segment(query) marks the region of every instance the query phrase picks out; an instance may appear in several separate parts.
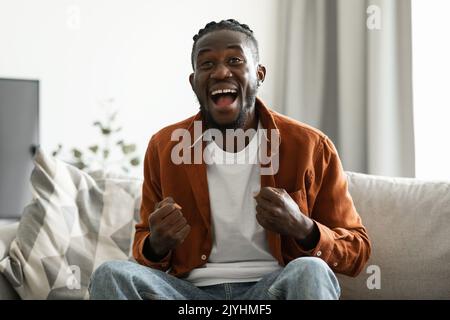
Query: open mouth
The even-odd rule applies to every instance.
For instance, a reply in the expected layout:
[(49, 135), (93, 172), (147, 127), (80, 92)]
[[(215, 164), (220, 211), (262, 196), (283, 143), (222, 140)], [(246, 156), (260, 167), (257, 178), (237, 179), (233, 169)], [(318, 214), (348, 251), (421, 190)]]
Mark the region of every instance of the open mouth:
[(210, 94), (211, 99), (217, 107), (222, 108), (229, 107), (227, 106), (232, 106), (236, 100), (238, 96), (238, 93), (236, 89), (216, 89), (218, 90), (213, 90)]

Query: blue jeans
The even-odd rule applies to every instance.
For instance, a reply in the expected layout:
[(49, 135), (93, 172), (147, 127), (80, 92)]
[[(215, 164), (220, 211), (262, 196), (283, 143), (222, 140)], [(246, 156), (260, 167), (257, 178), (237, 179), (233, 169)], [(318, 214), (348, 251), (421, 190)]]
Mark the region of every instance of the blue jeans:
[(189, 282), (175, 277), (164, 272), (146, 267), (130, 261), (111, 261), (103, 264), (92, 274), (89, 290), (91, 299), (130, 299), (139, 300), (143, 299), (158, 300), (176, 299), (181, 300), (259, 300), (282, 299), (339, 299), (340, 289), (337, 279), (332, 271), (324, 261), (318, 258), (310, 257), (300, 257), (287, 264), (282, 270), (270, 273), (257, 282), (233, 283), (228, 283), (209, 286), (197, 287)]

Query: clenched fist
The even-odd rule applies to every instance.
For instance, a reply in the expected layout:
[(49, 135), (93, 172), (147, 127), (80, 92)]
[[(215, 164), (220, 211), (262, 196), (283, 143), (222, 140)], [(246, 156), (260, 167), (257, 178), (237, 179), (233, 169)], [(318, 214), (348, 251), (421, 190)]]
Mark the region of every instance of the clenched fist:
[(148, 246), (150, 251), (150, 255), (154, 258), (151, 260), (159, 260), (166, 255), (169, 251), (173, 249), (184, 241), (190, 232), (191, 228), (184, 217), (181, 211), (182, 208), (177, 204), (174, 201), (171, 197), (167, 197), (157, 204), (154, 211), (150, 214), (148, 219), (150, 231), (150, 235), (148, 239)]
[(259, 224), (266, 229), (279, 233), (281, 235), (290, 236), (296, 239), (299, 244), (306, 250), (312, 249), (316, 246), (320, 236), (318, 228), (314, 221), (302, 213), (297, 204), (284, 189), (268, 187), (263, 187), (258, 194), (254, 196), (257, 203), (256, 208), (256, 218)]

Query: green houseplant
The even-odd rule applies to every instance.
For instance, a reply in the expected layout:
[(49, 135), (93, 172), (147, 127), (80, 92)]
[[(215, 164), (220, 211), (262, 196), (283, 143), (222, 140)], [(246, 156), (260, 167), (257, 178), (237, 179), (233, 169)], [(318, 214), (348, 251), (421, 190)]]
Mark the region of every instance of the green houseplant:
[[(129, 173), (133, 167), (139, 166), (140, 160), (136, 153), (136, 145), (133, 143), (129, 143), (118, 137), (123, 128), (117, 125), (117, 111), (107, 111), (105, 119), (93, 122), (93, 126), (97, 128), (100, 135), (99, 143), (93, 144), (84, 149), (75, 147), (70, 149), (69, 153), (69, 159), (62, 159), (82, 170), (90, 172), (97, 170), (110, 170), (118, 167), (124, 173)], [(62, 158), (63, 150), (62, 144), (58, 144), (57, 149), (52, 152), (53, 156), (58, 156)], [(113, 100), (109, 98), (108, 103), (110, 104)]]

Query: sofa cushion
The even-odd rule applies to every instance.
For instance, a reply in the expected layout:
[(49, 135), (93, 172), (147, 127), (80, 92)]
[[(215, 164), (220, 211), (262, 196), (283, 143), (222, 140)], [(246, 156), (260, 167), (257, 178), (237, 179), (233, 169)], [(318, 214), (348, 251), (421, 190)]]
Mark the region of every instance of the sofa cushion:
[(131, 242), (134, 236), (134, 226), (139, 218), (140, 198), (142, 181), (138, 179), (124, 178), (117, 176), (101, 174), (90, 175), (45, 154), (39, 150), (35, 159), (35, 166), (31, 178), (33, 201), (24, 210), (18, 229), (16, 238), (12, 241), (8, 256), (0, 262), (0, 270), (13, 286), (22, 299), (77, 299), (88, 298), (88, 288), (89, 279), (94, 269), (105, 261), (117, 259), (131, 259)]
[(372, 255), (366, 267), (356, 279), (339, 275), (343, 299), (450, 299), (450, 181), (424, 181), (416, 179), (379, 177), (348, 172), (349, 190), (365, 225), (372, 243)]
[(13, 240), (16, 236), (17, 231), (18, 227), (18, 222), (16, 222), (12, 223), (4, 224), (0, 225), (0, 261), (9, 255), (9, 251), (10, 245)]
[[(18, 226), (18, 222), (11, 223), (7, 223), (3, 224), (3, 219), (0, 223), (0, 261), (9, 255), (9, 251), (10, 245), (13, 240), (16, 236)], [(16, 292), (11, 285), (4, 275), (0, 273), (0, 300), (11, 300), (19, 298)]]

